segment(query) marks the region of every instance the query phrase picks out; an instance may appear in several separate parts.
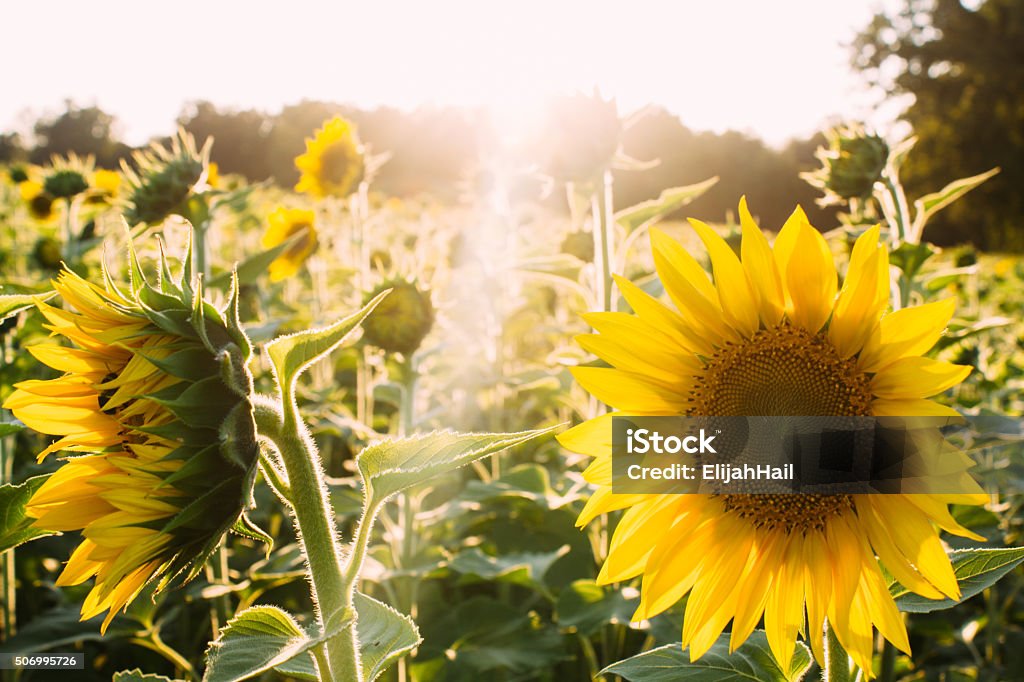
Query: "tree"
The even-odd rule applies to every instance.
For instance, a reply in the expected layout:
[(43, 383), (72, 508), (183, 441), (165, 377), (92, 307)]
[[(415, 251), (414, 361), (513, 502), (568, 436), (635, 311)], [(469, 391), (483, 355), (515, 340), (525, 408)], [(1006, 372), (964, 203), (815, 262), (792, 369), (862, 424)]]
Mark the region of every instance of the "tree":
[(130, 148), (117, 140), (114, 134), (115, 118), (98, 107), (79, 107), (70, 100), (65, 100), (65, 111), (56, 117), (39, 120), (34, 126), (35, 144), (30, 156), (31, 162), (39, 164), (49, 163), (52, 154), (65, 155), (73, 152), (81, 156), (92, 155), (100, 167), (116, 168), (120, 159), (128, 155)]
[(813, 224), (822, 229), (829, 229), (837, 224), (835, 209), (823, 209), (814, 202), (819, 193), (798, 177), (800, 172), (817, 166), (814, 151), (823, 138), (819, 136), (807, 141), (794, 141), (781, 151), (773, 149), (759, 139), (734, 131), (722, 133), (694, 132), (682, 124), (676, 116), (659, 107), (640, 119), (626, 131), (623, 140), (624, 151), (635, 159), (659, 159), (659, 164), (649, 170), (618, 172), (615, 179), (616, 206), (627, 206), (656, 196), (664, 188), (695, 183), (717, 175), (721, 180), (703, 195), (679, 212), (678, 217), (693, 217), (719, 222), (731, 214), (735, 219), (739, 197), (745, 195), (752, 211), (765, 229), (778, 231), (797, 203), (804, 208)]
[(988, 0), (966, 7), (956, 0), (904, 0), (898, 10), (877, 15), (854, 43), (853, 65), (864, 73), (869, 82), (884, 89), (891, 96), (912, 96), (912, 102), (902, 115), (920, 138), (901, 175), (912, 196), (937, 190), (954, 178), (978, 174), (998, 164), (1002, 172), (930, 222), (927, 238), (940, 243), (971, 241), (982, 248), (1024, 250), (1024, 196), (1018, 190), (1024, 183), (1024, 4), (1017, 0)]
[(272, 174), (268, 159), (267, 146), (271, 122), (264, 113), (256, 110), (221, 110), (208, 101), (199, 101), (187, 105), (177, 122), (194, 136), (200, 145), (210, 136), (215, 140), (211, 150), (211, 160), (218, 164), (220, 172), (243, 174), (251, 180), (264, 180)]

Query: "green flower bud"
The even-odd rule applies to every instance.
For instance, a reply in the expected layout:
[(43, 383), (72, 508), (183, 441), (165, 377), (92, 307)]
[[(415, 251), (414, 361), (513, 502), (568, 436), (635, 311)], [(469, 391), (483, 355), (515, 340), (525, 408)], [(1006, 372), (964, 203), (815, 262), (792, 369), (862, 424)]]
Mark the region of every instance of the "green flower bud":
[(387, 352), (410, 355), (416, 351), (433, 326), (435, 313), (428, 291), (423, 291), (413, 282), (403, 280), (393, 280), (382, 284), (366, 297), (366, 303), (386, 289), (392, 290), (363, 323), (364, 341)]

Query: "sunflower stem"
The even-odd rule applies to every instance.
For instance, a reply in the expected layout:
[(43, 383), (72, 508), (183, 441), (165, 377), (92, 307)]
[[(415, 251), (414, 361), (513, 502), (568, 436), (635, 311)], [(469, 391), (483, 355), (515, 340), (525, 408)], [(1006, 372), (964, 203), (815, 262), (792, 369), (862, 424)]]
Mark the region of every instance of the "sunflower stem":
[[(207, 237), (208, 222), (190, 214), (191, 219), (193, 260), (194, 272), (198, 274), (204, 284), (209, 281), (210, 273), (209, 247)], [(226, 585), (230, 584), (228, 562), (227, 537), (226, 536), (217, 549), (211, 561), (213, 580), (217, 585)], [(219, 626), (226, 624), (232, 615), (230, 596), (226, 593), (215, 598), (214, 602), (216, 621)]]
[(880, 668), (879, 682), (895, 682), (896, 649), (888, 640), (884, 640)]
[(825, 660), (822, 673), (823, 682), (852, 682), (851, 668), (848, 655), (835, 634), (830, 624), (826, 620), (825, 627)]
[[(417, 374), (414, 357), (409, 357), (402, 368), (401, 397), (398, 430), (399, 438), (408, 436), (414, 431), (415, 417), (415, 395)], [(407, 572), (416, 551), (416, 526), (417, 508), (419, 499), (407, 491), (400, 496), (399, 500), (402, 516), (402, 538), (400, 564), (403, 570)], [(410, 572), (406, 579), (402, 607), (415, 621), (417, 614), (417, 608), (419, 581), (417, 577)], [(398, 678), (402, 682), (408, 679), (407, 661), (403, 657), (399, 662)]]
[[(357, 298), (360, 299), (370, 291), (370, 257), (366, 235), (366, 224), (369, 212), (368, 183), (364, 181), (360, 183), (358, 190), (350, 199), (350, 213), (352, 221), (352, 231), (353, 249), (357, 263)], [(371, 361), (371, 349), (365, 345), (357, 357), (357, 420), (372, 429), (374, 408), (373, 389), (373, 371)]]
[[(329, 669), (320, 671), (322, 678), (359, 682), (363, 680), (357, 637), (354, 603), (355, 582), (341, 566), (341, 550), (334, 522), (334, 512), (330, 504), (321, 461), (314, 443), (301, 419), (293, 394), (294, 382), (282, 386), (281, 405), (283, 412), (263, 401), (256, 402), (255, 415), (259, 434), (271, 440), (278, 448), (293, 494), (288, 502), (299, 530), (299, 541), (309, 567), (311, 596), (316, 607), (317, 623), (321, 633), (339, 626), (339, 632), (326, 641), (326, 659)], [(349, 568), (356, 564), (355, 577), (365, 555), (365, 546), (377, 509), (370, 508), (360, 523), (360, 532), (367, 535), (357, 562), (355, 554), (358, 543), (349, 559)]]
[[(2, 558), (2, 567), (0, 567), (0, 581), (2, 585), (0, 607), (2, 611), (2, 630), (0, 630), (0, 641), (5, 641), (11, 638), (16, 632), (16, 583), (15, 550), (12, 548), (0, 554)], [(8, 450), (6, 437), (0, 437), (0, 485), (13, 482), (13, 453)], [(3, 340), (0, 352), (6, 353), (6, 340)]]

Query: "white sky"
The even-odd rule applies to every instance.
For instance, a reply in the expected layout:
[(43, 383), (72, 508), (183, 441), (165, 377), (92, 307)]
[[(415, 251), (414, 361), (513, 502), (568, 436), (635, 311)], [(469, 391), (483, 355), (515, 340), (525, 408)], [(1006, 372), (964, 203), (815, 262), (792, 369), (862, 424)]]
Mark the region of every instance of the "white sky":
[(563, 0), (408, 0), (362, 0), (358, 2), (180, 0), (165, 3), (107, 0), (8, 3), (3, 10), (5, 64), (0, 129), (23, 129), (35, 117), (25, 112), (59, 111), (66, 96), (83, 105), (96, 104), (120, 118), (122, 135), (133, 144), (170, 131), (185, 100), (208, 99), (221, 106), (255, 107), (271, 111), (304, 98), (332, 100), (368, 107), (384, 104), (410, 109), (424, 103), (487, 105), (507, 124), (521, 124), (539, 110), (544, 95), (578, 89), (616, 96), (624, 113), (655, 101), (679, 115), (685, 125), (698, 130), (744, 129), (779, 145), (792, 136), (807, 135), (838, 117), (868, 117), (883, 129), (893, 111), (871, 115), (868, 106), (874, 99), (849, 70), (847, 44), (883, 0), (636, 0), (615, 2)]

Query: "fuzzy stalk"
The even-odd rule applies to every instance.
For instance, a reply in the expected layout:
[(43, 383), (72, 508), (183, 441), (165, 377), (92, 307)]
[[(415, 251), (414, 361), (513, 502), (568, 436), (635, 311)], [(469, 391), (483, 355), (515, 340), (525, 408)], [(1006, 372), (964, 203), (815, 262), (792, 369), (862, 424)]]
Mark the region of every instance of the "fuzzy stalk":
[(334, 512), (330, 504), (322, 465), (314, 443), (300, 417), (292, 392), (293, 386), (282, 386), (283, 415), (266, 402), (258, 401), (255, 412), (258, 432), (273, 442), (277, 448), (286, 472), (292, 496), (288, 502), (298, 528), (300, 545), (308, 563), (312, 598), (316, 608), (317, 623), (322, 633), (346, 620), (343, 630), (325, 643), (328, 671), (320, 670), (321, 678), (363, 682), (356, 627), (354, 604), (354, 584), (348, 586), (340, 559), (341, 551), (334, 523)]
[(825, 647), (825, 659), (822, 671), (822, 682), (852, 682), (853, 678), (847, 652), (842, 646), (827, 620), (824, 627)]

